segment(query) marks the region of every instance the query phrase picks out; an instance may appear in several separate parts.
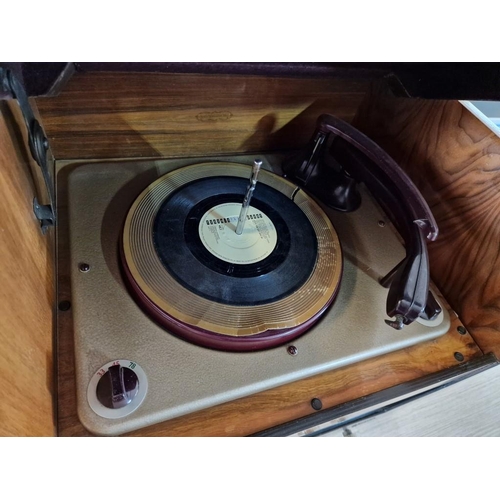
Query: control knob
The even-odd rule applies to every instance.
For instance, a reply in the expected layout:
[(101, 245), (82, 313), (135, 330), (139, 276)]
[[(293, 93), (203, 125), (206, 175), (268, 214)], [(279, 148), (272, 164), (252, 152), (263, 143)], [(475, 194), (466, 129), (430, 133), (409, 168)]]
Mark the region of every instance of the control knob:
[(130, 404), (137, 395), (139, 391), (139, 380), (134, 370), (118, 365), (109, 366), (108, 371), (101, 377), (97, 385), (96, 394), (99, 401), (108, 408), (118, 409)]
[(87, 389), (87, 400), (92, 410), (99, 416), (110, 419), (122, 418), (134, 412), (143, 402), (148, 391), (148, 380), (145, 372), (136, 362), (128, 359), (116, 359), (107, 363), (99, 368), (90, 379)]

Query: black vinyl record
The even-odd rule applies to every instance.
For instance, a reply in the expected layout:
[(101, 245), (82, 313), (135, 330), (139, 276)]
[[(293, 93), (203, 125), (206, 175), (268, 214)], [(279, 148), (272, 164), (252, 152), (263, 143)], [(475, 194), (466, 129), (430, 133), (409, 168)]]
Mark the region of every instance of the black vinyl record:
[[(276, 231), (278, 241), (270, 254), (257, 262), (242, 264), (227, 261), (211, 253), (201, 241), (199, 227), (203, 216), (213, 207), (232, 203), (240, 206), (248, 186), (248, 179), (226, 176), (220, 176), (196, 180), (182, 186), (172, 193), (160, 206), (153, 223), (153, 238), (155, 250), (165, 268), (180, 284), (195, 294), (218, 303), (241, 306), (249, 306), (270, 303), (292, 294), (304, 284), (313, 271), (317, 257), (317, 238), (309, 220), (293, 201), (277, 190), (265, 184), (257, 184), (251, 203), (254, 208), (269, 218)], [(219, 220), (215, 224), (228, 224), (228, 219)]]

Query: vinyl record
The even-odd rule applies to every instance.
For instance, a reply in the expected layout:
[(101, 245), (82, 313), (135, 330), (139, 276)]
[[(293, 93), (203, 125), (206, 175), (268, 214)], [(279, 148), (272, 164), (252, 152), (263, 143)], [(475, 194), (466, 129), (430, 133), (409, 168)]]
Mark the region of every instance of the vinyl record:
[(121, 252), (125, 278), (136, 299), (151, 317), (167, 330), (189, 341), (211, 348), (238, 351), (264, 349), (287, 342), (306, 331), (333, 301), (340, 282), (342, 261), (339, 241), (331, 222), (318, 205), (302, 191), (287, 181), (265, 170), (261, 170), (242, 235), (236, 235), (235, 228), (251, 170), (249, 166), (231, 163), (208, 163), (181, 168), (165, 175), (149, 186), (132, 205), (125, 222)]

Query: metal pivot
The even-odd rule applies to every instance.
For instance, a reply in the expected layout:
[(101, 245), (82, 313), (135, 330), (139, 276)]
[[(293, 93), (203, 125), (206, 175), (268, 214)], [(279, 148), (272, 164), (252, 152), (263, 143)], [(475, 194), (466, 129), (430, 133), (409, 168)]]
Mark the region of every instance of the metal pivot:
[(243, 201), (236, 229), (236, 235), (241, 235), (243, 231), (249, 206), (257, 181), (257, 177), (261, 167), (262, 163), (261, 159), (256, 159), (255, 158), (249, 185)]
[(10, 70), (0, 67), (0, 84), (4, 90), (17, 100), (22, 113), (27, 128), (28, 134), (29, 149), (33, 158), (39, 166), (41, 170), (49, 199), (49, 205), (41, 205), (36, 196), (33, 201), (33, 208), (35, 215), (40, 222), (42, 233), (45, 234), (48, 228), (55, 225), (56, 219), (54, 208), (55, 204), (54, 190), (52, 180), (48, 169), (47, 162), (46, 153), (48, 149), (48, 142), (38, 121), (35, 117), (26, 93), (23, 87), (19, 81)]
[(397, 314), (394, 320), (384, 320), (386, 324), (397, 330), (399, 330), (403, 329), (404, 325), (404, 317), (401, 315)]

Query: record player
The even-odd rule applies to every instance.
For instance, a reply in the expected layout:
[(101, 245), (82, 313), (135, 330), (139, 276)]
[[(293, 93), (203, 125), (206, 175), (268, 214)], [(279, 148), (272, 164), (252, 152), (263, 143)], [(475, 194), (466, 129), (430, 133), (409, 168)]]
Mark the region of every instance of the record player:
[(437, 238), (438, 230), (430, 210), (413, 183), (384, 151), (353, 127), (329, 115), (320, 116), (310, 143), (301, 152), (84, 164), (74, 167), (68, 178), (71, 278), (79, 419), (90, 432), (100, 435), (118, 435), (441, 336), (448, 331), (451, 319), (430, 290), (427, 243)]

